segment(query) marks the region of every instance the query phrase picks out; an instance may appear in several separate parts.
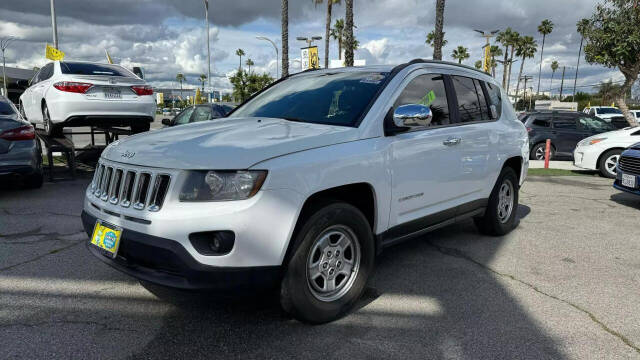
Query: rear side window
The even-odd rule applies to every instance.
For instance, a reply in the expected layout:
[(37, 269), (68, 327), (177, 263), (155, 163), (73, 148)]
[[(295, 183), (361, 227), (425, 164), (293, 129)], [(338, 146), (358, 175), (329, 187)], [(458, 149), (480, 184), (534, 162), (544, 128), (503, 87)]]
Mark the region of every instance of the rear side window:
[(559, 116), (554, 119), (553, 123), (554, 129), (572, 130), (576, 130), (577, 128), (576, 119), (573, 117), (563, 116)]
[(211, 117), (211, 107), (209, 106), (197, 106), (196, 109), (192, 118), (192, 122), (197, 122), (209, 120)]
[(538, 116), (532, 121), (532, 125), (540, 127), (547, 127), (547, 128), (551, 126), (550, 122), (550, 118), (545, 116)]
[(184, 111), (177, 115), (174, 119), (174, 124), (177, 125), (185, 124), (189, 123), (190, 118), (193, 112), (195, 107), (192, 106), (187, 108)]
[(450, 123), (449, 109), (446, 94), (443, 76), (438, 74), (429, 74), (427, 75), (420, 75), (413, 79), (404, 89), (394, 104), (394, 109), (401, 105), (414, 104), (419, 104), (429, 106), (433, 114), (433, 118), (430, 126), (446, 125)]
[(8, 102), (0, 101), (0, 115), (12, 115), (16, 113), (13, 106), (9, 103)]
[(453, 76), (451, 77), (458, 102), (458, 109), (460, 120), (462, 123), (468, 122), (488, 120), (489, 118), (487, 110), (486, 101), (482, 107), (481, 101), (484, 101), (484, 97), (481, 98), (479, 94), (482, 94), (482, 88), (478, 89), (479, 83), (470, 78), (458, 76)]
[(74, 62), (62, 62), (60, 63), (62, 74), (83, 75), (101, 75), (112, 76), (135, 77), (134, 74), (119, 66), (107, 64), (76, 63)]
[(495, 106), (498, 118), (502, 117), (501, 116), (502, 108), (502, 101), (500, 88), (496, 85), (489, 83), (485, 83), (489, 102), (489, 104)]

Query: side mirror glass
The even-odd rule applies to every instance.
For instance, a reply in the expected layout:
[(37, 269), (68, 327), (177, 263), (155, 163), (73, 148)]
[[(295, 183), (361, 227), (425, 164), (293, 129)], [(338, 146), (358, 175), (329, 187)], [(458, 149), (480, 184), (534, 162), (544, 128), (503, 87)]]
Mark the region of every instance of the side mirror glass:
[(406, 104), (408, 105), (403, 105), (396, 108), (393, 114), (393, 121), (396, 126), (400, 128), (408, 128), (408, 129), (420, 127), (425, 127), (429, 126), (432, 120), (433, 116), (431, 109), (427, 106), (418, 104)]
[(171, 126), (172, 122), (172, 120), (168, 118), (163, 118), (161, 122), (162, 124), (167, 126)]
[(496, 119), (498, 119), (498, 115), (497, 110), (495, 105), (492, 105), (489, 107), (491, 118), (495, 120)]

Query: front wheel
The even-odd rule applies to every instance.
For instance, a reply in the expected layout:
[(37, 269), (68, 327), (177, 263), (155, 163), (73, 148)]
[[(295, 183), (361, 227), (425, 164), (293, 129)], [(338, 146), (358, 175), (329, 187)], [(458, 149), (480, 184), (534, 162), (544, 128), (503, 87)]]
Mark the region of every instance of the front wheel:
[(518, 179), (514, 170), (509, 167), (505, 167), (501, 172), (489, 198), (484, 217), (474, 218), (474, 222), (480, 232), (489, 235), (499, 236), (507, 234), (515, 228), (519, 196), (518, 189)]
[(360, 210), (349, 204), (341, 202), (334, 202), (320, 208), (303, 221), (294, 239), (293, 255), (286, 268), (286, 272), (281, 285), (280, 301), (283, 309), (300, 321), (312, 323), (323, 323), (337, 319), (352, 309), (361, 295), (374, 268), (375, 246), (370, 224)]
[(599, 171), (601, 176), (608, 178), (615, 178), (617, 173), (616, 167), (621, 154), (623, 150), (617, 149), (613, 149), (615, 150), (610, 150), (605, 153), (600, 159), (599, 166), (598, 165)]

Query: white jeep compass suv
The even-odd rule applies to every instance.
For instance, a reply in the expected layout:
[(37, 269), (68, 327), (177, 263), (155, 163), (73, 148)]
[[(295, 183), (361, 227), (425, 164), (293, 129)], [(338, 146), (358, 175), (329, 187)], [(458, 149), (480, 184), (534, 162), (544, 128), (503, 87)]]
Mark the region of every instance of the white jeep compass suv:
[(477, 70), (451, 63), (416, 60), (399, 66), (378, 66), (308, 71), (279, 80), (234, 110), (228, 117), (214, 122), (201, 122), (137, 135), (112, 143), (102, 154), (94, 179), (87, 190), (82, 217), (90, 251), (106, 263), (141, 280), (175, 288), (198, 289), (280, 289), (282, 307), (302, 322), (323, 323), (345, 314), (359, 298), (374, 270), (376, 256), (387, 246), (472, 217), (482, 233), (504, 235), (515, 227), (519, 188), (527, 175), (529, 146), (526, 129), (516, 116), (504, 92), (493, 78)]

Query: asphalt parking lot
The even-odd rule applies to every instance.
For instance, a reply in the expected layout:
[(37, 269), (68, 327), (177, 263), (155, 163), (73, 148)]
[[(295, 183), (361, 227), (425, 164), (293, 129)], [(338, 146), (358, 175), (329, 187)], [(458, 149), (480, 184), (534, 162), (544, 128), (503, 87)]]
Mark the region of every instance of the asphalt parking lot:
[(285, 317), (271, 296), (224, 300), (211, 294), (179, 293), (142, 285), (97, 260), (85, 248), (86, 237), (79, 218), (84, 190), (89, 181), (89, 174), (77, 180), (45, 184), (41, 190), (0, 190), (0, 359), (9, 358), (133, 358), (257, 358), (360, 359), (383, 358), (450, 359), (609, 359), (640, 358), (640, 198), (621, 193), (611, 188), (611, 181), (593, 176), (551, 177), (530, 178), (521, 191), (518, 228), (508, 236), (495, 238), (480, 236), (471, 223), (440, 230), (390, 249), (379, 259), (378, 267), (359, 309), (341, 320), (322, 326), (309, 326)]

